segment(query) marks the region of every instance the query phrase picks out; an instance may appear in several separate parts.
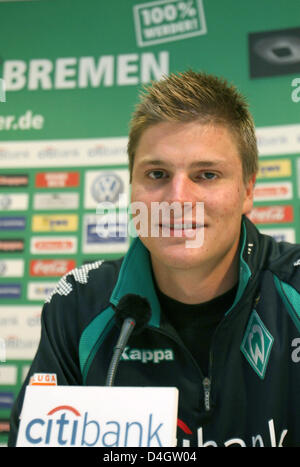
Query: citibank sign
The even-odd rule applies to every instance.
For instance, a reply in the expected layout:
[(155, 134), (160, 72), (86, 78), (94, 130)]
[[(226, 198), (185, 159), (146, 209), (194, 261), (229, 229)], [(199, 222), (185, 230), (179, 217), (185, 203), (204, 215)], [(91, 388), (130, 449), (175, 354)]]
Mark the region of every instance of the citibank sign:
[(45, 417), (32, 419), (27, 425), (25, 431), (26, 440), (32, 445), (60, 446), (105, 447), (132, 446), (162, 446), (161, 431), (162, 433), (163, 423), (154, 422), (154, 415), (150, 413), (146, 424), (134, 419), (121, 423), (115, 420), (110, 420), (102, 423), (87, 411), (81, 413), (74, 407), (65, 405), (63, 406), (58, 406), (49, 411)]
[(27, 386), (26, 391), (17, 443), (17, 446), (48, 447), (171, 447), (176, 445), (176, 435), (178, 392), (176, 388), (123, 388), (67, 386)]

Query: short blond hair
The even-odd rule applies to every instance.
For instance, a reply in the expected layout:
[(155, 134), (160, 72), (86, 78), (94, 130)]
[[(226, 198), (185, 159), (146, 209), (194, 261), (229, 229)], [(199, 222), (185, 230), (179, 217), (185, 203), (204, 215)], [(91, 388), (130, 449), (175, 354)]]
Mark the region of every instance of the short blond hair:
[(151, 126), (163, 122), (185, 122), (198, 121), (203, 124), (220, 124), (225, 126), (231, 131), (235, 138), (242, 163), (244, 183), (248, 181), (252, 175), (256, 174), (258, 169), (258, 153), (254, 122), (251, 114), (248, 109), (248, 104), (245, 98), (234, 85), (229, 85), (225, 79), (202, 72), (196, 72), (190, 70), (177, 74), (173, 73), (159, 81), (153, 82), (142, 91), (139, 102), (136, 107), (131, 120), (130, 125), (128, 148), (130, 179), (132, 174), (135, 153), (142, 133)]

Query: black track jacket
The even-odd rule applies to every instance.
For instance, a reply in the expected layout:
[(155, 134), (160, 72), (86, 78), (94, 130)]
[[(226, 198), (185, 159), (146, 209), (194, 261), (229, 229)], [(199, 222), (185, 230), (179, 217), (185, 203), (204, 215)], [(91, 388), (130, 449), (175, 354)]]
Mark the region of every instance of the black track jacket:
[(131, 337), (122, 356), (115, 382), (116, 386), (173, 386), (179, 389), (179, 404), (177, 437), (179, 446), (236, 446), (259, 447), (300, 446), (300, 246), (277, 242), (272, 238), (261, 234), (248, 219), (244, 218), (242, 224), (240, 259), (239, 284), (235, 300), (216, 329), (211, 346), (209, 375), (203, 375), (201, 369), (161, 311), (153, 284), (149, 254), (139, 239), (135, 239), (124, 259), (87, 264), (70, 272), (59, 281), (56, 289), (43, 307), (41, 341), (27, 378), (12, 411), (9, 446), (15, 446), (19, 418), (25, 387), (33, 373), (56, 373), (59, 385), (104, 385), (113, 349), (119, 334), (119, 329), (115, 323), (113, 308), (125, 294), (132, 293), (146, 297), (151, 304), (152, 314), (150, 322), (140, 334)]

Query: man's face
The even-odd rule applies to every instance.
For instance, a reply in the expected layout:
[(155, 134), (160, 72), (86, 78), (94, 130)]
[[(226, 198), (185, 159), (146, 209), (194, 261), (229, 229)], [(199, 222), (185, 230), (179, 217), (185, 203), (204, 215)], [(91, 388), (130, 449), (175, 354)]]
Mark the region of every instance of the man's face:
[[(131, 202), (144, 202), (148, 209), (148, 220), (150, 224), (152, 202), (180, 203), (183, 207), (186, 202), (193, 207), (188, 219), (170, 219), (169, 225), (170, 233), (169, 237), (145, 236), (140, 239), (150, 252), (152, 260), (158, 267), (181, 269), (187, 269), (203, 267), (214, 268), (227, 257), (234, 256), (238, 247), (242, 214), (250, 211), (252, 207), (254, 177), (245, 185), (243, 181), (242, 165), (235, 140), (230, 131), (223, 125), (205, 125), (197, 122), (185, 123), (173, 123), (163, 122), (150, 127), (142, 134), (136, 151), (132, 175), (132, 187)], [(196, 238), (197, 229), (204, 229), (204, 240), (202, 245), (196, 248), (187, 248), (187, 240), (192, 240), (191, 234)], [(196, 222), (196, 210), (197, 202), (204, 203), (204, 225)], [(193, 228), (186, 230), (188, 220)]]

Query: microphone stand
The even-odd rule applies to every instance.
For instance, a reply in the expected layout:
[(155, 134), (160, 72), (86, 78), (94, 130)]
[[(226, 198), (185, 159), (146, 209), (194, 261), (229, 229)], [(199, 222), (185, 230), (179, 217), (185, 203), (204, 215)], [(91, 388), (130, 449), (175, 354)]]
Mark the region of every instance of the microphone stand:
[(108, 371), (105, 385), (110, 387), (113, 386), (116, 373), (121, 356), (124, 350), (130, 336), (134, 328), (136, 323), (133, 318), (128, 317), (124, 320), (118, 340), (116, 346), (114, 347), (114, 351), (112, 359), (110, 363), (109, 369)]

